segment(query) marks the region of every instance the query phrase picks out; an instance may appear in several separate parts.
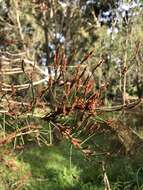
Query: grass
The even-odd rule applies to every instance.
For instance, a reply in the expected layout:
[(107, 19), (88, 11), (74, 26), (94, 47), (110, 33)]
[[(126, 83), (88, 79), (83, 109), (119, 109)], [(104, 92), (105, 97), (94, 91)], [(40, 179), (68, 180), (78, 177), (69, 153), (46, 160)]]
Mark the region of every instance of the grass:
[[(3, 153), (1, 149), (1, 154), (4, 157), (1, 157), (0, 172), (0, 190), (58, 190), (104, 190), (102, 171), (101, 163), (98, 161), (101, 159), (93, 158), (89, 160), (82, 155), (81, 152), (73, 148), (72, 150), (71, 163), (70, 160), (70, 144), (66, 142), (63, 142), (59, 145), (54, 145), (49, 147), (45, 146), (39, 147), (36, 144), (32, 143), (26, 146), (22, 152), (12, 153), (14, 152), (8, 150)], [(141, 158), (139, 162), (135, 160), (131, 160), (130, 158), (117, 157), (108, 161), (107, 170), (107, 174), (109, 178), (110, 183), (113, 190), (123, 189), (132, 190), (141, 190), (143, 187), (143, 168), (142, 170), (143, 163)]]
[[(71, 150), (71, 144), (66, 141), (61, 141), (60, 143), (49, 146), (45, 146), (43, 145), (39, 146), (35, 143), (31, 141), (25, 143), (24, 149), (20, 150), (13, 151), (11, 147), (4, 147), (0, 149), (0, 190), (104, 190), (102, 166), (101, 161), (106, 159), (107, 166), (106, 170), (112, 190), (143, 190), (143, 162), (142, 155), (139, 155), (139, 160), (133, 160), (132, 158), (128, 158), (124, 155), (119, 154), (112, 157), (105, 158), (105, 155), (97, 155), (87, 159), (80, 151), (74, 148), (74, 146)], [(90, 138), (88, 142), (84, 142), (84, 146), (88, 146), (90, 144), (91, 147), (96, 150), (98, 145), (105, 150), (116, 147), (118, 153), (118, 147), (115, 143), (116, 141), (111, 134), (98, 135), (94, 136), (92, 140)], [(48, 126), (44, 126), (44, 130), (45, 128)]]
[[(20, 189), (25, 190), (46, 190), (44, 189), (53, 190), (76, 190), (80, 189), (84, 190), (102, 189), (97, 187), (98, 184), (101, 179), (100, 172), (101, 172), (93, 162), (90, 163), (78, 150), (72, 149), (71, 164), (70, 161), (70, 144), (64, 142), (57, 146), (45, 147), (47, 146), (39, 147), (34, 144), (32, 144), (26, 147), (25, 148), (22, 153), (18, 154), (11, 153), (4, 157), (6, 162), (11, 161), (9, 164), (1, 163), (0, 172), (1, 174), (0, 179), (1, 183), (0, 190), (17, 190), (20, 183), (21, 185)], [(29, 175), (28, 179), (25, 177)]]
[[(89, 189), (93, 189), (95, 188), (93, 183), (94, 177), (90, 175), (89, 171), (91, 168), (88, 162), (80, 152), (74, 149), (73, 148), (72, 157), (72, 165), (70, 162), (70, 144), (64, 143), (60, 145), (51, 147), (43, 147), (41, 148), (37, 147), (29, 148), (24, 150), (24, 154), (19, 157), (20, 160), (29, 164), (32, 174), (31, 189), (42, 190), (46, 189), (51, 190), (55, 190), (59, 189), (63, 190), (67, 189), (68, 190), (81, 189), (82, 186), (84, 190)], [(83, 175), (86, 170), (87, 176), (86, 174), (86, 179), (83, 178)], [(84, 181), (87, 180), (86, 184)]]
[[(4, 147), (0, 149), (0, 190), (104, 190), (102, 166), (101, 161), (104, 159), (106, 159), (107, 166), (107, 170), (106, 170), (112, 190), (143, 190), (143, 162), (142, 155), (139, 155), (139, 160), (133, 160), (132, 158), (128, 158), (124, 155), (116, 155), (111, 158), (107, 158), (101, 155), (90, 157), (92, 158), (87, 158), (78, 150), (73, 147), (71, 150), (71, 144), (66, 141), (61, 141), (61, 143), (49, 146), (39, 146), (33, 142), (26, 142), (24, 148), (25, 149), (13, 151), (11, 147)], [(93, 149), (97, 150), (96, 144), (100, 144), (100, 148), (107, 150), (114, 147), (115, 145), (114, 141), (110, 145), (110, 140), (116, 140), (116, 139), (111, 138), (112, 133), (105, 135), (99, 135), (95, 136), (92, 140), (84, 143), (85, 146), (90, 144)]]

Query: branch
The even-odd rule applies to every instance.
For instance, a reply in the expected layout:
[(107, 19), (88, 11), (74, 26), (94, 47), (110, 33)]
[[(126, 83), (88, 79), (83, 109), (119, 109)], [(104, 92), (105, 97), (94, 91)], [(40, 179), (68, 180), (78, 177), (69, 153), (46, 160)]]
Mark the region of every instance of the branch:
[(33, 126), (29, 126), (27, 127), (27, 126), (20, 129), (18, 129), (18, 130), (7, 135), (6, 136), (6, 137), (0, 140), (0, 147), (2, 147), (4, 145), (11, 143), (13, 139), (16, 139), (14, 138), (26, 135), (33, 133), (37, 133), (40, 128), (41, 127)]
[(96, 111), (98, 111), (111, 112), (116, 111), (127, 110), (133, 108), (141, 103), (142, 103), (143, 100), (142, 99), (138, 99), (138, 100), (131, 103), (130, 103), (123, 105), (124, 104), (121, 105), (109, 107), (102, 107), (96, 108)]
[(14, 0), (15, 7), (16, 15), (17, 22), (19, 31), (19, 33), (21, 40), (22, 40), (24, 49), (26, 49), (26, 46), (24, 44), (24, 36), (22, 32), (22, 29), (20, 19), (19, 9), (18, 2), (17, 0)]
[(0, 110), (0, 114), (3, 113), (1, 114), (5, 113), (9, 113), (8, 112), (7, 110)]
[(106, 171), (105, 167), (105, 163), (103, 160), (102, 164), (103, 176), (103, 181), (105, 186), (105, 190), (111, 190), (111, 189), (108, 177)]
[[(30, 87), (31, 85), (31, 83), (24, 84), (20, 85), (8, 85), (4, 83), (1, 85), (5, 86), (0, 89), (3, 91), (8, 92), (12, 92), (13, 90), (14, 89), (18, 91), (26, 89)], [(42, 83), (43, 83), (47, 82), (48, 78), (45, 78), (43, 79), (32, 83), (32, 86), (36, 86)]]

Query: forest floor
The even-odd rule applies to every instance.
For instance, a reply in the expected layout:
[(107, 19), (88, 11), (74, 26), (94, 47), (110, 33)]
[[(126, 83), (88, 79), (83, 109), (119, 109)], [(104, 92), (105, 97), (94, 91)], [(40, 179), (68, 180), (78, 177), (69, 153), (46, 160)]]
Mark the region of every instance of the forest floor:
[[(101, 156), (94, 156), (88, 159), (78, 150), (70, 147), (72, 146), (67, 142), (63, 141), (59, 145), (45, 146), (40, 147), (32, 142), (23, 149), (24, 150), (13, 152), (8, 149), (2, 150), (1, 148), (0, 181), (0, 190), (54, 190), (104, 190), (103, 174), (101, 160)], [(143, 187), (143, 168), (142, 166), (143, 162), (138, 162), (129, 158), (124, 157), (115, 157), (108, 161), (106, 172), (112, 189), (126, 189), (141, 190)]]

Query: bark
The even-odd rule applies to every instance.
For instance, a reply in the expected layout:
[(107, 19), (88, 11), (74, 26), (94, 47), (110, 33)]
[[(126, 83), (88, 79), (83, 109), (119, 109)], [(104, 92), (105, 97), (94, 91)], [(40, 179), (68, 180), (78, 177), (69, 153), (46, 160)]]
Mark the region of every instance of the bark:
[(113, 130), (116, 134), (120, 142), (125, 148), (127, 154), (130, 155), (137, 155), (141, 150), (142, 152), (143, 144), (143, 138), (142, 138), (132, 129), (128, 126), (123, 124), (121, 121), (113, 121), (107, 126), (109, 126), (111, 130)]

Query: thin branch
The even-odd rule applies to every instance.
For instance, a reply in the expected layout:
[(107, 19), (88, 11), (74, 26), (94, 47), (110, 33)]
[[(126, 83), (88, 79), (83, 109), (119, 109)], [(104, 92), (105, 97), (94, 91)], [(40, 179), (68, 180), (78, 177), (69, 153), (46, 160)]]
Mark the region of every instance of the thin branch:
[(17, 22), (19, 31), (19, 33), (21, 40), (22, 40), (24, 49), (26, 49), (26, 47), (24, 43), (24, 36), (22, 32), (22, 28), (20, 20), (20, 16), (19, 9), (18, 1), (16, 0), (14, 0), (15, 7), (16, 15)]
[[(13, 91), (13, 89), (17, 90), (17, 91), (26, 89), (30, 87), (31, 85), (31, 83), (24, 84), (20, 85), (15, 85), (11, 86), (13, 85), (8, 85), (3, 83), (2, 91), (11, 92)], [(32, 83), (32, 86), (36, 86), (42, 83), (43, 83), (47, 82), (48, 78), (45, 78), (43, 79)], [(5, 87), (7, 88), (3, 88)]]
[(103, 160), (102, 164), (103, 176), (103, 181), (105, 186), (105, 190), (111, 190), (111, 189), (108, 177), (106, 171), (105, 167), (105, 163)]

